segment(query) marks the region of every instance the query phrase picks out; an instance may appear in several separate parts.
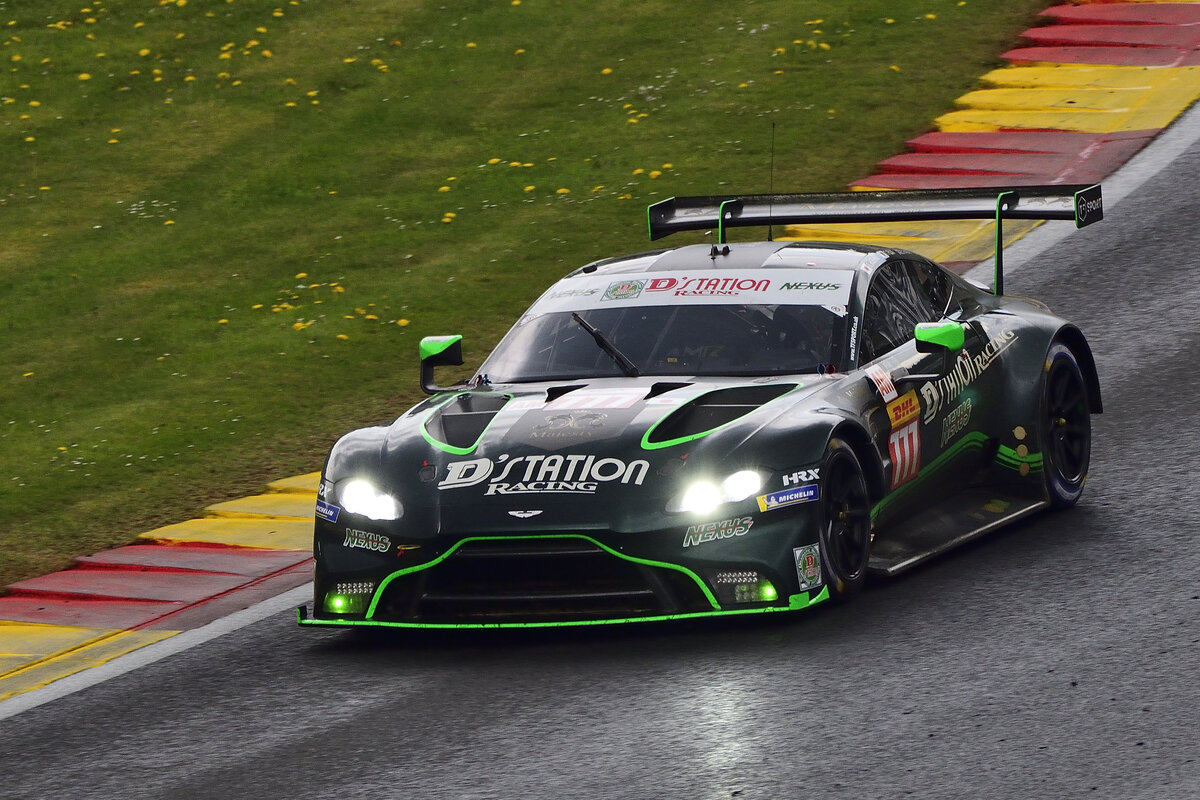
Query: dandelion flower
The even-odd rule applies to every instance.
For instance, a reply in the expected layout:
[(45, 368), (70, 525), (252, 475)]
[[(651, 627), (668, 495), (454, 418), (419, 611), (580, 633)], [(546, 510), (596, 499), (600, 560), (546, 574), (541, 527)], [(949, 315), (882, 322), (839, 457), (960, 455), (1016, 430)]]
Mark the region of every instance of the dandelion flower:
[(404, 318), (397, 320), (397, 324), (402, 327), (406, 326), (410, 323), (408, 319), (402, 319)]
[(86, 81), (91, 79), (91, 74), (84, 72), (86, 73), (79, 73), (77, 77), (82, 81)]
[(345, 341), (349, 339), (348, 335), (344, 334), (337, 334), (336, 338)]
[(166, 226), (174, 225), (176, 221), (169, 219), (162, 223)]
[(23, 373), (23, 377), (27, 377), (26, 378), (34, 376), (35, 373), (32, 371), (27, 372)]
[(439, 187), (437, 191), (440, 192), (447, 192), (451, 191), (451, 187), (447, 185), (444, 185)]
[(896, 72), (900, 72), (901, 68), (897, 65), (894, 64), (889, 66), (889, 70)]
[(144, 57), (149, 55), (151, 51), (147, 48), (143, 48), (138, 51), (138, 55)]
[(570, 193), (570, 188), (562, 188), (556, 189), (556, 194), (561, 195), (565, 195)]
[(535, 190), (536, 186), (532, 185), (528, 185), (523, 188), (523, 191), (527, 193)]
[(612, 68), (606, 67), (601, 70), (601, 74), (606, 75), (612, 74), (613, 71)]
[(226, 318), (222, 318), (218, 320), (218, 324), (226, 324), (230, 321)]

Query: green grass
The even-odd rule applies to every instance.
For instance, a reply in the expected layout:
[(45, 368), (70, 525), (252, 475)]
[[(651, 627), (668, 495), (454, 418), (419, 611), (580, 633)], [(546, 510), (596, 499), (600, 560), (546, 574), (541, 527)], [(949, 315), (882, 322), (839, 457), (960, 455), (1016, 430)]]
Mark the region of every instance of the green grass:
[(0, 0), (0, 220), (0, 504), (0, 584), (61, 568), (74, 556), (129, 542), (138, 532), (200, 514), (206, 504), (256, 492), (269, 480), (318, 469), (329, 445), (347, 429), (395, 416), (417, 397), (415, 345), (423, 334), (464, 333), (469, 363), (477, 363), (526, 304), (559, 275), (594, 258), (645, 249), (645, 204), (677, 194), (838, 190), (922, 132), (1006, 50), (1047, 1), (761, 0), (757, 2), (589, 2), (546, 0), (434, 3), (408, 1), (115, 0)]

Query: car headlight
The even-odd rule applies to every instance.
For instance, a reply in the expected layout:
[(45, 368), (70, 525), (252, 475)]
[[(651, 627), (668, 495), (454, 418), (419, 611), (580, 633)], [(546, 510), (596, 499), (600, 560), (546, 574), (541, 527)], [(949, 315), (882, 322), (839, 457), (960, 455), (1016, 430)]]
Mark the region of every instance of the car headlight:
[(691, 484), (679, 495), (673, 498), (667, 505), (666, 510), (671, 513), (709, 513), (725, 503), (742, 501), (754, 495), (762, 489), (763, 479), (757, 472), (750, 470), (742, 470), (729, 475), (722, 480), (699, 480)]
[(372, 483), (364, 479), (354, 479), (344, 485), (339, 494), (340, 504), (347, 512), (365, 516), (374, 520), (396, 520), (403, 514), (402, 504), (393, 496), (376, 488)]

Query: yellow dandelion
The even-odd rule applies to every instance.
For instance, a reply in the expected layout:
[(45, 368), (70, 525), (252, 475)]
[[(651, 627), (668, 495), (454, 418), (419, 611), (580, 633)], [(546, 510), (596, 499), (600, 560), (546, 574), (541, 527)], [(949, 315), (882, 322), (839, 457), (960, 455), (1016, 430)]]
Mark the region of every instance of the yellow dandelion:
[(613, 71), (612, 68), (606, 67), (601, 70), (601, 74), (606, 75), (612, 74)]
[(523, 188), (523, 191), (527, 193), (535, 190), (536, 186), (532, 185), (528, 185)]
[(222, 318), (218, 320), (218, 324), (226, 324), (230, 321), (226, 318)]
[(264, 306), (263, 304), (259, 303), (260, 304), (255, 304), (250, 307), (254, 310), (255, 310), (263, 308)]
[(285, 107), (296, 107), (296, 103), (292, 101), (289, 101), (285, 102)]
[(345, 341), (349, 339), (348, 335), (344, 334), (337, 334), (336, 338)]
[(31, 107), (39, 107), (41, 106), (41, 102), (36, 100), (32, 100), (27, 104)]
[(32, 371), (28, 371), (30, 372), (25, 372), (22, 377), (26, 377), (26, 378), (34, 376), (35, 373)]
[(651, 179), (656, 179), (662, 175), (661, 171), (657, 170), (653, 170), (648, 173)]
[(447, 218), (452, 218), (450, 219), (456, 218), (457, 214), (454, 212), (445, 212), (443, 216)]
[(784, 54), (787, 52), (786, 48), (780, 47), (776, 47), (773, 51), (773, 55), (779, 55)]
[(827, 51), (831, 49), (831, 47), (828, 43), (822, 42), (817, 45), (821, 50), (825, 50)]
[(673, 163), (665, 163), (661, 165), (664, 170), (673, 168)]
[(520, 55), (525, 53), (527, 51), (523, 48), (517, 48), (514, 52), (515, 55)]
[(268, 49), (263, 49), (261, 52), (262, 57), (267, 58), (273, 58), (273, 52)]
[(345, 292), (345, 288), (341, 286), (334, 286), (332, 289), (334, 293), (343, 293)]
[(42, 185), (44, 186), (39, 186), (39, 191), (48, 191), (52, 188), (51, 187), (47, 185)]
[(604, 185), (597, 185), (592, 188), (590, 192), (594, 194), (599, 192), (605, 188)]
[(500, 163), (501, 159), (495, 157), (488, 159), (486, 163), (490, 165), (494, 165)]
[(111, 138), (107, 140), (108, 145), (109, 144), (114, 144), (119, 143), (119, 140), (115, 138)]
[(176, 221), (169, 219), (162, 223), (166, 226), (174, 225)]
[(255, 29), (257, 33), (264, 34), (267, 32), (267, 28), (262, 26), (260, 26)]
[(79, 73), (77, 77), (79, 80), (84, 81), (90, 80), (92, 76), (88, 73), (84, 72), (85, 73)]
[(474, 42), (468, 42), (466, 45), (467, 48), (476, 48), (477, 46), (478, 45)]
[(636, 175), (642, 174), (646, 171), (642, 168), (637, 168), (633, 170), (631, 174)]
[(25, 143), (26, 142), (32, 142), (36, 141), (36, 138), (32, 136), (28, 136), (24, 138)]
[(295, 279), (301, 279), (306, 278), (308, 277), (308, 273), (304, 272), (300, 272), (295, 275)]
[(925, 20), (926, 19), (936, 19), (936, 14), (932, 13), (928, 13), (924, 15)]
[(892, 18), (886, 18), (885, 20), (885, 24), (894, 24), (895, 20)]
[(369, 314), (364, 317), (364, 319), (373, 321), (378, 320), (378, 316), (373, 314)]
[(409, 320), (407, 319), (402, 319), (404, 318), (397, 320), (397, 325), (401, 326), (402, 327), (409, 325)]
[(343, 59), (343, 63), (350, 64), (348, 63), (353, 63), (357, 61), (357, 57), (347, 57)]
[(451, 191), (451, 187), (447, 185), (444, 185), (439, 187), (437, 191), (440, 192), (447, 192)]
[(149, 55), (151, 51), (147, 48), (143, 48), (138, 51), (138, 55), (144, 57)]
[(556, 189), (556, 194), (561, 195), (565, 195), (570, 193), (570, 188), (562, 188)]
[(900, 72), (901, 68), (897, 65), (894, 64), (889, 66), (889, 70), (896, 72)]

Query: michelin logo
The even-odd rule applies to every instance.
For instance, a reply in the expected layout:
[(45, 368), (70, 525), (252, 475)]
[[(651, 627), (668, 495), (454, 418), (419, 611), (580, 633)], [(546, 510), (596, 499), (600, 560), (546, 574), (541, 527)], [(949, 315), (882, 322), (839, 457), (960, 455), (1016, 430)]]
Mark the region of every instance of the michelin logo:
[(814, 501), (818, 499), (818, 484), (814, 483), (761, 496), (756, 498), (760, 511), (767, 511), (803, 503)]

